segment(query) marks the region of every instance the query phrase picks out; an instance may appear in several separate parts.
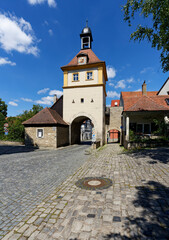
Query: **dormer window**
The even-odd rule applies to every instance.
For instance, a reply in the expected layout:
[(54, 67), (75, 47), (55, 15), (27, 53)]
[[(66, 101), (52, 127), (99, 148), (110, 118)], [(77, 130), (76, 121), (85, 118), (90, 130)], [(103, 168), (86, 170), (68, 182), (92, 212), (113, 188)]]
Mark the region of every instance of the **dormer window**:
[(168, 106), (169, 104), (169, 98), (165, 99)]
[(74, 73), (73, 76), (73, 81), (79, 81), (79, 74), (78, 73)]

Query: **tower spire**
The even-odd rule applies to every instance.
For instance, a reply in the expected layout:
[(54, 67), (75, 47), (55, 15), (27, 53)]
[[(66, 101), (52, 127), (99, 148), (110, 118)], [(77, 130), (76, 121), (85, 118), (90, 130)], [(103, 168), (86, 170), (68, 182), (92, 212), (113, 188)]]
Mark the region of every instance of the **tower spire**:
[(86, 25), (83, 29), (81, 35), (80, 33), (81, 43), (81, 49), (91, 49), (92, 45), (92, 41), (93, 41), (91, 29), (88, 27), (88, 20), (86, 20)]

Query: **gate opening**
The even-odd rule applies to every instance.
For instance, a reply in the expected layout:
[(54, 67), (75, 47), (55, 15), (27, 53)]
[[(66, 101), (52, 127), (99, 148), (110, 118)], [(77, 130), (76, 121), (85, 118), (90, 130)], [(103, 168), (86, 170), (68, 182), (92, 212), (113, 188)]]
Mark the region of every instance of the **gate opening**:
[(74, 119), (71, 125), (71, 144), (91, 144), (92, 138), (92, 130), (94, 127), (93, 123), (92, 122), (88, 117), (82, 116)]
[(107, 138), (108, 136), (107, 142), (110, 143), (116, 143), (120, 142), (120, 131), (119, 131), (115, 129), (112, 129), (108, 131), (108, 135)]

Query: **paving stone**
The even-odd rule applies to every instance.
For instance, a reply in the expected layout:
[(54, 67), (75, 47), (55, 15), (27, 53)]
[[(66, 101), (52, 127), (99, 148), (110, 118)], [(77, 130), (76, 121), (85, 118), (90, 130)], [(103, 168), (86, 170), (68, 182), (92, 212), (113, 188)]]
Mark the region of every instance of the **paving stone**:
[[(8, 199), (4, 198), (4, 202), (8, 202), (6, 206), (2, 209), (3, 215), (6, 211), (12, 219), (13, 211), (16, 215), (10, 222), (6, 215), (3, 219), (0, 215), (0, 225), (4, 227), (3, 234), (8, 226), (11, 227), (11, 221), (15, 224), (15, 230), (10, 237), (17, 237), (18, 231), (25, 226), (29, 227), (34, 226), (36, 228), (27, 239), (44, 240), (64, 240), (72, 238), (80, 240), (89, 239), (101, 240), (106, 239), (167, 239), (169, 233), (167, 228), (169, 221), (169, 162), (167, 159), (165, 164), (160, 156), (161, 153), (163, 157), (167, 154), (169, 160), (169, 149), (152, 149), (130, 153), (122, 152), (122, 149), (116, 144), (112, 144), (101, 148), (101, 150), (93, 152), (85, 163), (64, 182), (58, 187), (46, 177), (49, 190), (44, 193), (42, 202), (36, 202), (36, 198), (32, 198), (31, 203), (34, 208), (27, 207), (27, 209), (22, 209), (24, 216), (24, 222), (18, 214), (21, 209), (20, 204), (23, 200), (27, 202), (27, 196), (13, 193), (19, 202), (12, 203), (7, 201)], [(79, 188), (74, 185), (78, 179), (86, 177), (96, 177), (101, 176), (109, 178), (113, 181), (113, 185), (107, 189), (100, 191), (87, 191)], [(29, 229), (22, 229), (22, 237), (27, 237), (23, 234)], [(48, 154), (55, 158), (57, 155), (52, 155), (49, 150)], [(64, 198), (56, 198), (61, 195)], [(43, 192), (43, 185), (40, 186)], [(156, 160), (152, 163), (154, 157)], [(1, 210), (1, 201), (0, 203), (0, 212)], [(101, 194), (96, 193), (101, 191)]]

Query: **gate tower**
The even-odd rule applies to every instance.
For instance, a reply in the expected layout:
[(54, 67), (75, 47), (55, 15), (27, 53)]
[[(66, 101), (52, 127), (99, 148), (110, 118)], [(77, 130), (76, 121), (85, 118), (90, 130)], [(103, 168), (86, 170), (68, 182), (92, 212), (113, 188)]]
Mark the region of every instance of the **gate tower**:
[(96, 139), (100, 141), (102, 146), (105, 142), (105, 118), (106, 96), (106, 83), (107, 79), (106, 66), (105, 62), (100, 60), (94, 53), (91, 48), (93, 39), (91, 30), (86, 23), (86, 27), (84, 27), (80, 35), (81, 41), (81, 49), (79, 53), (66, 65), (61, 68), (63, 72), (64, 79), (63, 90), (63, 118), (69, 125), (69, 140), (70, 144), (78, 143), (80, 140), (80, 126), (86, 119), (90, 119), (93, 122)]

